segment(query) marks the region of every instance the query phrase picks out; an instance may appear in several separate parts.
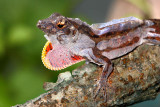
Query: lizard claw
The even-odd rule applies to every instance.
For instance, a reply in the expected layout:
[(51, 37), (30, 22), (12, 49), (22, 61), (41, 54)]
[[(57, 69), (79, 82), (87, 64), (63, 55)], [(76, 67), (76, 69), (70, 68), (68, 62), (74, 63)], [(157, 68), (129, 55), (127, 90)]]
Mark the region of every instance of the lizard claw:
[(104, 94), (103, 95), (105, 103), (107, 100), (107, 88), (109, 88), (108, 81), (107, 83), (106, 78), (101, 79), (98, 83), (97, 83), (95, 91), (94, 90), (95, 93), (93, 98), (96, 99), (96, 97), (97, 97), (101, 90), (102, 89)]

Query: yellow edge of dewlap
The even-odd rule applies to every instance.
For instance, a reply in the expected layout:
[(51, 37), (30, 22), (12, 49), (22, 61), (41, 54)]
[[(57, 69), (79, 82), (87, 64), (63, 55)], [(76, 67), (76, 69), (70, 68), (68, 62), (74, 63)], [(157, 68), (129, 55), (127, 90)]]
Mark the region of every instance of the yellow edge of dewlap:
[(65, 67), (53, 67), (50, 63), (48, 59), (46, 59), (46, 53), (47, 55), (46, 49), (49, 44), (50, 44), (50, 40), (49, 42), (48, 40), (43, 48), (41, 58), (43, 63), (45, 67), (51, 70), (61, 70), (68, 67), (69, 66), (73, 65), (72, 64), (64, 66)]
[[(41, 58), (43, 63), (45, 67), (51, 70), (61, 70), (73, 65), (80, 62), (85, 60), (86, 59), (82, 59), (78, 61), (75, 63), (73, 63), (66, 65), (62, 67), (53, 67), (50, 63), (48, 59), (46, 59), (46, 53), (47, 55), (46, 49), (49, 44), (50, 44), (50, 40), (49, 42), (48, 40), (43, 48)], [(52, 48), (54, 48), (53, 46)]]
[(47, 55), (46, 49), (50, 42), (51, 41), (47, 41), (44, 47), (43, 48), (41, 58), (43, 63), (45, 67), (52, 70), (52, 68), (49, 62), (49, 61), (46, 60), (46, 53)]

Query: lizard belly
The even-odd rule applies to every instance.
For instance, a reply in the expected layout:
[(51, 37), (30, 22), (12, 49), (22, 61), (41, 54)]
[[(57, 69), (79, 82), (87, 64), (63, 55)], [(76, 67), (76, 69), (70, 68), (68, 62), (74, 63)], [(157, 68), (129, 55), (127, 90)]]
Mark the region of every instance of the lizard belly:
[(141, 32), (140, 33), (138, 29), (137, 32), (130, 32), (129, 34), (125, 35), (121, 35), (118, 37), (111, 38), (110, 40), (104, 40), (100, 42), (97, 44), (97, 48), (100, 50), (102, 55), (109, 58), (109, 59), (113, 59), (124, 55), (130, 52), (138, 46), (142, 44), (143, 43), (142, 39), (143, 41), (142, 37)]
[(106, 52), (102, 52), (102, 55), (110, 59), (113, 59), (124, 55), (130, 52), (136, 48), (136, 47), (140, 45), (139, 41), (138, 43), (134, 44), (131, 46), (127, 46), (123, 48), (120, 48), (114, 49), (110, 51)]

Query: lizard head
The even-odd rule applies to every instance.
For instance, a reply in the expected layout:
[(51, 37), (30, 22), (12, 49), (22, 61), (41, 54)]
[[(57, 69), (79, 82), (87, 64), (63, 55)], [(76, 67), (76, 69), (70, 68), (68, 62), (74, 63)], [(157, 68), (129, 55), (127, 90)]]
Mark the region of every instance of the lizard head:
[(69, 21), (69, 18), (67, 18), (57, 13), (54, 13), (49, 17), (45, 19), (41, 20), (38, 21), (37, 26), (40, 29), (45, 33), (45, 36), (48, 41), (44, 47), (42, 53), (42, 61), (47, 68), (53, 70), (60, 70), (79, 62), (85, 60), (83, 57), (76, 55), (73, 54), (69, 48), (64, 45), (68, 44), (67, 45), (71, 43), (74, 39), (76, 34), (73, 34), (76, 30), (72, 23), (72, 22)]
[(49, 39), (52, 43), (53, 39), (57, 39), (58, 41), (63, 43), (65, 42), (69, 42), (73, 41), (75, 35), (76, 29), (73, 25), (68, 19), (68, 18), (65, 17), (57, 13), (52, 14), (50, 17), (49, 17), (45, 19), (41, 20), (38, 21), (37, 26), (40, 29), (46, 34), (48, 39)]

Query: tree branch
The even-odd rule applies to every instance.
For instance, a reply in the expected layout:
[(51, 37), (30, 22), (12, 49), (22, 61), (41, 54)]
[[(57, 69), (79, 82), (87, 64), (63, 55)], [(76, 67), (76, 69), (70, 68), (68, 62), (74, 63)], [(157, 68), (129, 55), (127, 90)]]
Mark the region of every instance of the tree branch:
[(127, 55), (112, 61), (114, 64), (114, 71), (109, 78), (108, 81), (111, 87), (107, 89), (107, 95), (108, 95), (106, 104), (104, 101), (103, 92), (100, 92), (96, 99), (93, 99), (93, 92), (98, 79), (101, 74), (102, 69), (94, 64), (86, 64), (73, 71), (72, 74), (69, 72), (62, 73), (60, 74), (56, 83), (45, 83), (44, 85), (45, 89), (51, 89), (47, 92), (34, 99), (29, 101), (24, 104), (17, 105), (13, 107), (44, 107), (67, 106), (71, 106), (75, 107), (80, 106), (88, 106), (86, 107), (95, 106), (106, 106), (110, 107), (115, 106), (124, 106), (131, 105), (135, 103), (140, 102), (147, 100), (155, 99), (160, 91), (160, 47), (156, 46), (151, 46), (143, 45), (136, 49), (132, 52)]

